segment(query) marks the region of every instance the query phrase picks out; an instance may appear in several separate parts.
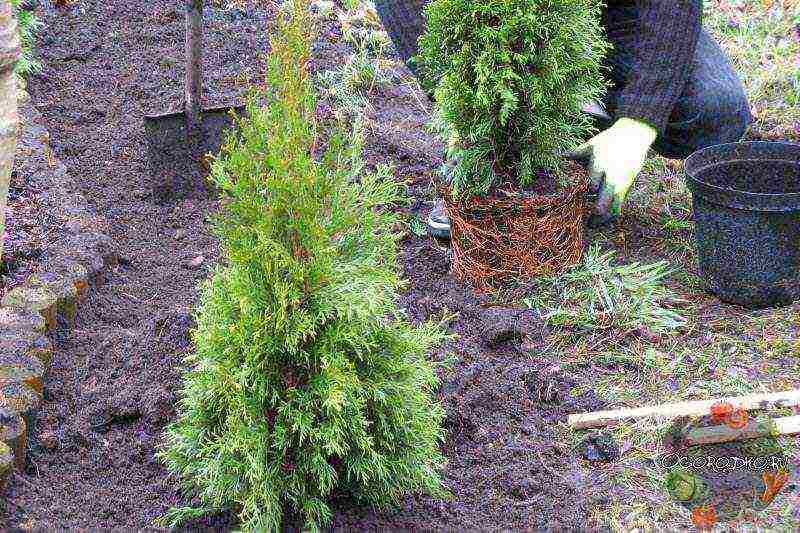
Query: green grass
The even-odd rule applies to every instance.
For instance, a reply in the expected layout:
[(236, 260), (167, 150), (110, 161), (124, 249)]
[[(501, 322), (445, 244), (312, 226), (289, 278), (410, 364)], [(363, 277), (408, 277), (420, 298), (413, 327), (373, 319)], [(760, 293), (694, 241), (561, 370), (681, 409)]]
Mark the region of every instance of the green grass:
[(39, 71), (42, 68), (35, 56), (34, 47), (34, 40), (36, 31), (40, 28), (42, 24), (32, 11), (21, 9), (19, 8), (20, 0), (11, 0), (12, 5), (16, 11), (22, 49), (22, 53), (16, 67), (17, 74), (22, 76)]
[[(645, 328), (652, 333), (667, 332), (679, 327), (685, 323), (685, 318), (664, 304), (677, 301), (677, 296), (660, 282), (671, 273), (666, 262), (647, 264), (632, 263), (626, 264), (614, 264), (614, 251), (602, 252), (598, 246), (591, 246), (580, 267), (554, 279), (547, 280), (547, 290), (558, 292), (558, 302), (545, 307), (544, 318), (551, 326), (563, 328), (577, 328), (582, 331), (615, 329), (625, 331)], [(530, 307), (537, 307), (535, 299), (528, 302)]]
[[(696, 268), (690, 194), (684, 185), (681, 162), (655, 157), (649, 161), (630, 198), (623, 227), (606, 230), (589, 236), (597, 248), (592, 248), (583, 267), (571, 274), (571, 288), (558, 282), (526, 302), (547, 311), (545, 316), (554, 328), (542, 357), (555, 356), (579, 383), (575, 395), (592, 389), (610, 409), (796, 388), (800, 386), (800, 306), (754, 312), (723, 305), (706, 293)], [(754, 130), (763, 137), (799, 141), (800, 129), (800, 2), (776, 2), (766, 11), (761, 0), (708, 1), (705, 22), (726, 51), (745, 84), (755, 118)], [(690, 514), (672, 500), (664, 487), (662, 475), (642, 463), (661, 452), (663, 435), (672, 423), (666, 420), (646, 420), (618, 425), (611, 430), (617, 441), (630, 449), (619, 461), (607, 467), (613, 481), (609, 486), (610, 504), (594, 510), (595, 521), (617, 531), (679, 529), (693, 529)], [(779, 496), (766, 512), (754, 515), (752, 523), (767, 531), (797, 531), (800, 525), (793, 513), (800, 505), (797, 491)], [(661, 319), (658, 294), (669, 289), (687, 303), (674, 310), (685, 320), (668, 334), (655, 336), (625, 335), (639, 323), (669, 324)], [(577, 454), (586, 432), (574, 432), (564, 426), (560, 437)], [(786, 438), (782, 441), (796, 461), (800, 461), (797, 439)], [(668, 262), (670, 273), (655, 267)]]

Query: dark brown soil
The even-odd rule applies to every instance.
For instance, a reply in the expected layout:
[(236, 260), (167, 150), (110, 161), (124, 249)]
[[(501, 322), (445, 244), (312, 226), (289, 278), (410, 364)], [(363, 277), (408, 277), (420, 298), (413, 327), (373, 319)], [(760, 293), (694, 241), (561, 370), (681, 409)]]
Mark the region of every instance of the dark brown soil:
[[(38, 8), (45, 27), (37, 42), (45, 70), (30, 81), (31, 94), (48, 122), (55, 151), (82, 184), (85, 196), (97, 211), (105, 215), (122, 256), (121, 263), (81, 309), (75, 329), (57, 336), (58, 355), (46, 384), (46, 397), (38, 419), (39, 438), (31, 451), (29, 467), (0, 494), (0, 524), (44, 529), (81, 528), (149, 528), (170, 506), (185, 500), (153, 454), (165, 424), (173, 418), (180, 357), (192, 347), (188, 334), (198, 284), (217, 257), (216, 245), (203, 222), (216, 203), (200, 192), (170, 205), (158, 205), (149, 194), (156, 184), (148, 177), (142, 115), (168, 102), (174, 106), (180, 99), (183, 37), (182, 6), (165, 0), (87, 0), (62, 8)], [(557, 372), (557, 360), (531, 357), (549, 334), (533, 312), (489, 306), (450, 278), (448, 251), (426, 238), (409, 234), (403, 245), (404, 268), (411, 287), (401, 303), (415, 320), (455, 312), (449, 326), (460, 338), (442, 350), (454, 354), (456, 365), (443, 375), (442, 398), (446, 406), (449, 437), (444, 447), (450, 462), (444, 476), (453, 498), (441, 500), (408, 496), (399, 511), (380, 512), (337, 501), (336, 528), (445, 529), (591, 529), (591, 510), (607, 502), (608, 474), (552, 440), (566, 413), (602, 407), (592, 395), (572, 396), (573, 381)], [(367, 154), (370, 165), (393, 162), (398, 180), (407, 180), (413, 200), (408, 214), (424, 216), (430, 196), (428, 182), (440, 162), (436, 141), (422, 129), (429, 116), (410, 85), (397, 79), (373, 90)], [(275, 12), (272, 3), (249, 1), (228, 9), (207, 8), (207, 91), (225, 103), (259, 75), (258, 53), (265, 50), (267, 22)], [(317, 69), (333, 67), (347, 53), (334, 26), (325, 27), (317, 47)], [(189, 525), (226, 529), (235, 523), (229, 514)], [(388, 129), (389, 117), (406, 125), (401, 131)]]
[[(108, 219), (110, 236), (117, 241), (122, 258), (121, 266), (106, 276), (108, 283), (92, 293), (81, 309), (75, 329), (56, 338), (58, 354), (46, 384), (46, 395), (38, 419), (39, 442), (32, 446), (28, 471), (10, 482), (1, 497), (0, 523), (53, 529), (72, 528), (145, 528), (180, 499), (178, 490), (153, 455), (163, 427), (172, 416), (179, 377), (176, 370), (188, 345), (189, 310), (196, 300), (197, 285), (217, 256), (216, 247), (203, 222), (215, 203), (198, 194), (167, 206), (156, 205), (149, 196), (154, 185), (148, 176), (142, 115), (181, 102), (183, 16), (176, 2), (94, 1), (73, 2), (65, 9), (41, 5), (37, 12), (45, 24), (36, 46), (45, 69), (30, 80), (29, 89), (52, 134), (52, 147), (81, 185), (88, 202)], [(266, 49), (264, 28), (272, 12), (251, 2), (249, 7), (207, 11), (207, 89), (212, 101), (225, 99), (245, 86), (237, 80), (253, 83), (258, 72), (258, 54)], [(205, 261), (197, 268), (189, 262), (202, 255)], [(226, 522), (206, 521), (217, 526)]]

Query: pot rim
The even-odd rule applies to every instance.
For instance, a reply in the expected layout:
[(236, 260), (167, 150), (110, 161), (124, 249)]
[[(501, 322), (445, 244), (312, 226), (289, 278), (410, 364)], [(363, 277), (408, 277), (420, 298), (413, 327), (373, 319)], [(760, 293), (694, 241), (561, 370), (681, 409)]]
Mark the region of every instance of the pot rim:
[[(698, 195), (709, 202), (743, 210), (774, 212), (800, 211), (800, 192), (782, 193), (761, 193), (712, 184), (699, 177), (707, 169), (724, 162), (724, 156), (735, 153), (736, 149), (752, 150), (752, 157), (731, 157), (729, 161), (750, 161), (755, 162), (784, 161), (796, 164), (800, 175), (800, 144), (786, 141), (746, 141), (720, 144), (704, 148), (693, 153), (684, 162), (684, 172), (688, 186), (692, 193)], [(707, 161), (714, 154), (720, 155), (723, 160), (712, 162)], [(768, 155), (769, 152), (782, 152), (786, 152), (784, 157)], [(758, 157), (759, 150), (764, 152), (764, 157)]]

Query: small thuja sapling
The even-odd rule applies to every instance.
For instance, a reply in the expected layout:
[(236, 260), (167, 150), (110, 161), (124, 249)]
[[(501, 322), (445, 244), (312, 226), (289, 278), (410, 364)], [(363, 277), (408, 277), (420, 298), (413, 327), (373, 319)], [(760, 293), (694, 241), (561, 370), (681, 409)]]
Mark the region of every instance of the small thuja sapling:
[(245, 115), (213, 164), (212, 176), (223, 195), (221, 212), (213, 220), (224, 260), (203, 287), (194, 336), (196, 350), (187, 357), (176, 421), (168, 427), (160, 455), (198, 504), (173, 509), (163, 520), (171, 525), (224, 508), (235, 508), (244, 530), (276, 531), (286, 525), (287, 515), (299, 519), (303, 528), (316, 530), (331, 520), (330, 500), (335, 492), (372, 505), (393, 504), (410, 491), (439, 495), (443, 493), (440, 476), (443, 409), (433, 396), (438, 377), (425, 355), (444, 338), (439, 324), (410, 325), (395, 304), (402, 282), (396, 269), (397, 237), (391, 230), (398, 217), (383, 207), (399, 200), (399, 186), (384, 176), (363, 172), (360, 141), (343, 129), (322, 140), (315, 117), (316, 101), (308, 71), (311, 37), (308, 10), (304, 0), (288, 0), (272, 32), (266, 87), (251, 94)]
[(422, 71), (424, 82), (435, 96), (438, 129), (449, 142), (448, 159), (455, 163), (449, 174), (453, 196), (487, 195), (497, 185), (511, 180), (522, 187), (531, 186), (541, 175), (561, 176), (564, 167), (562, 154), (575, 147), (591, 130), (591, 121), (581, 110), (586, 103), (601, 97), (605, 84), (601, 72), (601, 62), (608, 47), (600, 23), (600, 2), (596, 0), (432, 0), (426, 8), (427, 30), (420, 39), (420, 53), (416, 60)]

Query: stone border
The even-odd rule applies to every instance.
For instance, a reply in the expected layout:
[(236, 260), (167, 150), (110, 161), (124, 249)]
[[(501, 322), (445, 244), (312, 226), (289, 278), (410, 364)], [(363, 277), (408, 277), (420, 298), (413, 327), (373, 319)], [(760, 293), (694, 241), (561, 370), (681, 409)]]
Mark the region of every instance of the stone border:
[(18, 153), (27, 158), (32, 153), (46, 154), (49, 159), (45, 177), (38, 176), (39, 181), (47, 183), (47, 189), (42, 194), (44, 211), (65, 230), (65, 238), (60, 238), (45, 251), (39, 271), (30, 275), (23, 284), (9, 291), (0, 302), (0, 488), (14, 469), (22, 470), (25, 464), (27, 448), (32, 436), (38, 407), (42, 401), (45, 378), (53, 360), (54, 350), (50, 335), (61, 323), (69, 327), (74, 326), (77, 306), (84, 299), (90, 284), (101, 284), (104, 272), (119, 262), (112, 241), (105, 232), (106, 221), (91, 211), (63, 163), (55, 158), (49, 143), (49, 136), (40, 114), (32, 105), (29, 94), (22, 92), (20, 102), (21, 126)]

